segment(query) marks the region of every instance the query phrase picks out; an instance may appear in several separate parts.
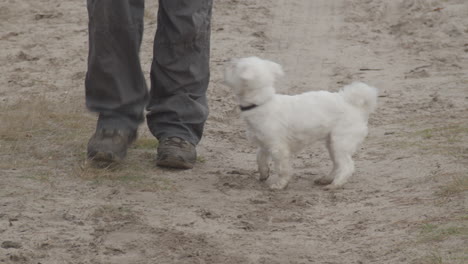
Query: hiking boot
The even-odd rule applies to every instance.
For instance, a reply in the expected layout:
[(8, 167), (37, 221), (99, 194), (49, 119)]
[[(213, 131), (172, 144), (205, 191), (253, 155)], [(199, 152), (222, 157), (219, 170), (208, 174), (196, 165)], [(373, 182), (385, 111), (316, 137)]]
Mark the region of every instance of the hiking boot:
[(196, 161), (196, 155), (197, 157), (195, 146), (188, 142), (178, 137), (169, 137), (160, 141), (157, 151), (158, 154), (156, 164), (159, 166), (180, 169), (192, 169)]
[(125, 158), (129, 145), (136, 139), (136, 131), (132, 131), (115, 129), (98, 129), (88, 142), (87, 151), (88, 158), (93, 160), (109, 162), (120, 161)]

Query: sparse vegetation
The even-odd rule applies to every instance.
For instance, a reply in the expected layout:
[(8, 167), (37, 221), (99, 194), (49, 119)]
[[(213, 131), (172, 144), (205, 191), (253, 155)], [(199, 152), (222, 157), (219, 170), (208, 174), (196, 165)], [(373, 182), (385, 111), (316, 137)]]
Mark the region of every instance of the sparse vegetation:
[(447, 175), (443, 175), (446, 177), (450, 177), (451, 178), (448, 184), (444, 185), (435, 193), (439, 196), (444, 197), (448, 197), (468, 192), (468, 173), (464, 173), (466, 174)]
[[(34, 174), (38, 173), (37, 168), (40, 166), (59, 168), (63, 170), (67, 168), (66, 163), (73, 162), (82, 155), (87, 136), (94, 122), (89, 115), (84, 110), (70, 109), (62, 110), (58, 103), (54, 103), (42, 97), (23, 99), (13, 104), (6, 104), (1, 106), (0, 119), (1, 126), (0, 127), (0, 155), (4, 156), (0, 162), (0, 168), (5, 169), (14, 169), (31, 170)], [(36, 176), (31, 175), (32, 179)]]
[(156, 150), (156, 147), (157, 149), (159, 143), (157, 139), (153, 138), (138, 138), (135, 143), (134, 142), (133, 148), (137, 149)]
[(454, 124), (446, 126), (425, 129), (415, 132), (414, 135), (418, 136), (424, 139), (433, 139), (431, 138), (443, 139), (445, 143), (455, 143), (463, 141), (464, 137), (468, 137), (468, 127), (465, 126), (465, 124)]
[(197, 158), (197, 162), (202, 163), (206, 162), (206, 159), (202, 156), (198, 155)]
[(417, 132), (421, 137), (425, 139), (429, 139), (433, 137), (433, 129), (424, 129), (424, 130)]
[[(468, 19), (461, 0), (354, 1), (214, 1), (213, 12), (210, 85), (207, 95), (210, 112), (195, 169), (183, 171), (159, 168), (155, 165), (157, 142), (144, 123), (140, 128), (138, 140), (130, 147), (126, 160), (112, 165), (86, 160), (86, 144), (95, 129), (97, 116), (86, 110), (84, 81), (87, 75), (88, 24), (86, 2), (41, 0), (2, 6), (1, 58), (3, 58), (0, 94), (0, 241), (14, 241), (20, 248), (0, 248), (0, 263), (237, 263), (341, 263), (468, 264), (468, 214), (466, 210), (468, 157), (467, 60), (462, 57), (468, 53), (467, 33)], [(380, 92), (378, 109), (370, 116), (369, 135), (355, 157), (356, 171), (346, 188), (331, 192), (314, 185), (312, 181), (329, 173), (332, 167), (326, 147), (322, 144), (309, 148), (294, 161), (294, 181), (286, 191), (272, 192), (258, 179), (254, 150), (245, 137), (245, 128), (234, 93), (223, 84), (223, 67), (228, 65), (230, 57), (239, 57), (247, 54), (268, 58), (282, 63), (286, 74), (276, 85), (279, 93), (294, 94), (311, 90), (337, 90), (344, 84), (361, 80), (376, 85)], [(157, 19), (158, 1), (146, 1), (140, 59), (145, 78), (149, 81)], [(312, 113), (311, 118), (321, 118), (320, 113)], [(200, 13), (193, 19), (200, 23)]]
[(422, 233), (421, 242), (440, 242), (452, 236), (464, 235), (468, 235), (467, 231), (468, 231), (466, 227), (455, 226), (443, 227), (436, 227), (438, 226), (428, 224), (428, 225), (424, 226), (423, 229)]
[(432, 155), (434, 154), (450, 156), (458, 160), (468, 160), (468, 148), (462, 143), (468, 141), (468, 127), (464, 124), (453, 124), (451, 125), (431, 128), (410, 132), (398, 133), (398, 139), (393, 142), (386, 142), (383, 146), (391, 148), (399, 148), (412, 149), (420, 153)]
[(45, 123), (49, 122), (47, 117), (50, 112), (49, 107), (44, 98), (35, 98), (37, 99), (21, 100), (12, 105), (2, 105), (1, 108), (0, 121), (2, 125), (0, 128), (0, 139), (3, 141), (14, 141), (31, 139), (33, 137), (43, 135), (50, 131), (49, 127)]
[(442, 258), (439, 253), (431, 253), (431, 254), (415, 261), (413, 264), (442, 264), (444, 263)]
[(147, 191), (153, 191), (174, 189), (176, 188), (174, 184), (166, 178), (158, 176), (152, 163), (146, 162), (142, 160), (137, 161), (133, 159), (124, 161), (120, 163), (111, 163), (113, 164), (95, 162), (84, 159), (74, 168), (74, 174), (79, 178), (99, 184), (107, 183), (120, 184), (130, 187), (140, 189)]
[[(464, 264), (468, 261), (468, 257), (460, 256), (453, 256), (453, 254), (442, 254), (436, 250), (434, 250), (434, 252), (427, 254), (427, 255), (412, 262), (412, 264)], [(465, 256), (467, 252), (465, 252)]]
[[(51, 168), (57, 168), (55, 171), (74, 176), (83, 180), (90, 180), (98, 184), (108, 182), (123, 184), (127, 186), (153, 191), (176, 188), (171, 182), (155, 175), (155, 167), (151, 162), (158, 143), (156, 139), (143, 137), (139, 138), (132, 147), (132, 152), (126, 161), (109, 166), (91, 162), (86, 159), (86, 143), (94, 128), (95, 120), (85, 109), (61, 109), (59, 105), (42, 97), (22, 100), (14, 104), (1, 106), (0, 122), (5, 125), (0, 126), (0, 152), (4, 157), (0, 162), (0, 169), (6, 169), (30, 171), (25, 178), (42, 181), (49, 181)], [(7, 155), (14, 152), (16, 155)]]
[[(418, 244), (426, 245), (430, 248), (439, 248), (440, 244), (450, 240), (460, 240), (462, 241), (468, 239), (468, 227), (467, 216), (462, 217), (449, 218), (435, 222), (425, 223), (420, 228), (420, 235), (418, 240)], [(414, 263), (420, 264), (433, 263), (438, 263), (463, 264), (468, 258), (468, 251), (464, 248), (454, 247), (449, 250), (439, 251), (441, 250), (434, 251), (426, 256), (415, 261)]]

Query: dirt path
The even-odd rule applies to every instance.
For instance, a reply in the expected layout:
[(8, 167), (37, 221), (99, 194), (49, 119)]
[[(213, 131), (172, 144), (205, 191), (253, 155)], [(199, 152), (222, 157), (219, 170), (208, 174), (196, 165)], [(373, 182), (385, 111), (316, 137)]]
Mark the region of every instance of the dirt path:
[[(212, 41), (212, 78), (209, 94), (211, 112), (204, 139), (199, 147), (200, 161), (193, 170), (184, 172), (158, 169), (154, 165), (155, 141), (144, 126), (141, 130), (141, 136), (124, 163), (108, 168), (95, 168), (84, 160), (86, 141), (93, 131), (95, 117), (84, 110), (83, 81), (86, 68), (87, 39), (85, 2), (69, 0), (57, 2), (52, 0), (24, 1), (0, 1), (0, 70), (0, 263), (312, 263), (409, 263), (413, 264), (440, 263), (465, 264), (468, 258), (467, 192), (468, 188), (468, 29), (468, 4), (463, 0), (436, 1), (286, 0), (229, 0), (215, 1)], [(283, 65), (287, 76), (278, 83), (278, 91), (291, 94), (311, 90), (336, 90), (353, 80), (360, 80), (378, 87), (380, 91), (378, 111), (371, 117), (369, 136), (355, 157), (356, 172), (344, 189), (331, 192), (313, 184), (314, 179), (328, 173), (331, 163), (324, 147), (320, 144), (300, 154), (294, 161), (295, 177), (287, 190), (273, 192), (256, 180), (255, 149), (247, 142), (237, 106), (230, 91), (222, 83), (223, 62), (229, 58), (252, 55), (273, 59)], [(146, 27), (141, 56), (144, 69), (149, 70), (156, 19), (157, 1), (147, 0)]]
[(265, 54), (284, 65), (288, 73), (284, 80), (284, 85), (290, 88), (284, 91), (295, 93), (310, 90), (311, 86), (316, 89), (320, 87), (324, 89), (329, 86), (331, 80), (327, 77), (333, 64), (336, 62), (338, 35), (338, 30), (342, 24), (343, 17), (339, 15), (344, 9), (344, 1), (295, 1), (291, 3), (285, 0), (283, 1), (276, 1), (272, 11), (273, 14), (271, 22), (271, 26), (266, 29), (266, 33), (271, 39), (265, 49)]

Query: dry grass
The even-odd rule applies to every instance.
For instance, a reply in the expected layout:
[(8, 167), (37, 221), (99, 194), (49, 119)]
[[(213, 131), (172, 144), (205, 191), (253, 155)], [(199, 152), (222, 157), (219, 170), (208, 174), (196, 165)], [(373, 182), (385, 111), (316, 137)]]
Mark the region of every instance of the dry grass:
[(158, 140), (153, 137), (154, 138), (138, 138), (133, 145), (132, 148), (137, 149), (156, 150), (156, 147), (157, 149), (159, 143)]
[(451, 176), (449, 175), (445, 175), (445, 177), (451, 177), (451, 181), (446, 185), (442, 186), (435, 194), (441, 197), (448, 197), (455, 196), (461, 194), (462, 194), (468, 191), (468, 173), (464, 173), (466, 174), (456, 174)]
[[(71, 163), (82, 155), (83, 150), (86, 139), (91, 131), (95, 121), (84, 109), (71, 103), (65, 102), (59, 104), (48, 100), (43, 96), (40, 97), (23, 99), (13, 104), (5, 104), (0, 107), (0, 121), (2, 125), (0, 129), (0, 169), (6, 170), (10, 169), (17, 170), (33, 171), (35, 175), (38, 174), (36, 168), (41, 167), (48, 168), (52, 170), (69, 168)], [(67, 110), (61, 107), (62, 104), (67, 106)]]
[(200, 163), (205, 163), (206, 162), (206, 158), (200, 155), (198, 155), (197, 158), (197, 162)]
[[(468, 251), (462, 242), (460, 247), (460, 241), (466, 241), (468, 238), (468, 216), (451, 218), (444, 220), (440, 220), (436, 222), (431, 222), (423, 224), (420, 228), (419, 238), (417, 242), (418, 244), (427, 246), (430, 253), (423, 257), (412, 262), (415, 264), (460, 264), (465, 263), (468, 259)], [(447, 246), (440, 246), (453, 243), (455, 241), (459, 241), (451, 246), (448, 250), (441, 251), (440, 249), (447, 249)]]
[(468, 159), (468, 128), (465, 123), (456, 123), (448, 125), (439, 126), (408, 132), (395, 133), (396, 138), (392, 141), (383, 142), (382, 146), (389, 149), (399, 148), (400, 149), (411, 149), (418, 154), (439, 155), (448, 156), (465, 163)]
[(105, 222), (112, 222), (121, 221), (136, 222), (139, 220), (137, 214), (129, 208), (128, 207), (118, 206), (107, 204), (96, 208), (92, 214), (90, 216), (91, 218), (103, 220)]
[(444, 264), (444, 262), (442, 256), (438, 252), (436, 253), (432, 253), (415, 261), (412, 262), (412, 264)]
[(412, 262), (410, 263), (415, 264), (463, 264), (467, 263), (468, 259), (467, 257), (461, 256), (451, 256), (451, 254), (441, 254), (438, 250), (434, 249), (435, 250), (431, 253), (427, 255)]
[[(78, 178), (86, 181), (90, 181), (96, 184), (116, 184), (130, 188), (145, 191), (176, 190), (176, 187), (173, 182), (168, 179), (156, 174), (154, 165), (148, 162), (143, 162), (141, 158), (137, 159), (131, 159), (131, 158), (119, 163), (110, 163), (95, 162), (84, 158), (73, 168), (73, 175)], [(144, 157), (147, 154), (143, 154)]]
[[(155, 177), (154, 154), (158, 145), (158, 141), (151, 137), (140, 137), (132, 147), (132, 151), (124, 162), (111, 165), (104, 165), (91, 162), (86, 159), (86, 144), (89, 137), (94, 131), (95, 123), (95, 118), (91, 115), (80, 105), (63, 109), (59, 103), (52, 102), (43, 97), (20, 100), (13, 104), (1, 106), (0, 119), (1, 124), (0, 131), (0, 170), (21, 170), (31, 179), (42, 181), (49, 181), (52, 172), (59, 173), (79, 179), (93, 182), (97, 184), (118, 184), (128, 187), (151, 191), (175, 189), (174, 184), (170, 181), (161, 177)], [(71, 103), (66, 106), (75, 105)]]
[(54, 103), (47, 100), (43, 97), (32, 99), (26, 99), (19, 101), (12, 105), (5, 105), (0, 108), (0, 121), (2, 125), (0, 128), (0, 140), (5, 141), (24, 141), (33, 140), (37, 142), (44, 140), (48, 140), (52, 139), (60, 143), (64, 140), (68, 141), (84, 134), (85, 132), (90, 130), (94, 124), (94, 119), (83, 109), (79, 108), (63, 110), (58, 103)]
[(468, 137), (468, 127), (466, 127), (466, 124), (451, 124), (451, 125), (439, 127), (429, 128), (414, 132), (414, 136), (415, 135), (424, 139), (429, 139), (433, 138), (445, 141), (447, 143), (454, 143), (463, 142), (464, 137)]
[(420, 242), (440, 242), (455, 236), (468, 236), (468, 229), (466, 226), (462, 226), (462, 224), (458, 224), (457, 226), (449, 226), (447, 227), (437, 226), (433, 224), (427, 224), (422, 227)]
[(35, 136), (46, 134), (52, 132), (50, 128), (45, 124), (49, 122), (47, 117), (50, 112), (49, 105), (44, 98), (39, 98), (34, 100), (22, 100), (12, 105), (3, 105), (0, 109), (1, 113), (0, 116), (1, 127), (0, 125), (0, 139), (3, 141), (12, 141), (27, 140)]

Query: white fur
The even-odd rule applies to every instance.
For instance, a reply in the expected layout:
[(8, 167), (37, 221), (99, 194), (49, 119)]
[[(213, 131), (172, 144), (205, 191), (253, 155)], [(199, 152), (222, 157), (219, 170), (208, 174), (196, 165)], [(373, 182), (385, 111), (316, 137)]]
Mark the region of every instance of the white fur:
[(275, 189), (282, 189), (287, 186), (291, 178), (291, 157), (305, 147), (316, 141), (325, 141), (333, 164), (333, 168), (329, 175), (315, 181), (316, 184), (327, 185), (327, 189), (341, 187), (355, 171), (352, 156), (368, 133), (367, 123), (369, 114), (375, 109), (377, 102), (377, 89), (362, 83), (356, 82), (346, 86), (338, 94), (325, 91), (315, 91), (291, 96), (287, 95), (275, 94), (274, 84), (276, 77), (283, 75), (281, 66), (273, 62), (255, 57), (249, 57), (240, 59), (234, 59), (227, 65), (225, 73), (225, 84), (229, 86), (236, 95), (240, 106), (259, 105), (253, 109), (242, 112), (242, 117), (246, 121), (249, 137), (258, 147), (257, 160), (260, 176), (260, 180), (268, 180), (270, 172), (269, 163), (272, 158), (278, 177), (270, 179), (270, 188)]

